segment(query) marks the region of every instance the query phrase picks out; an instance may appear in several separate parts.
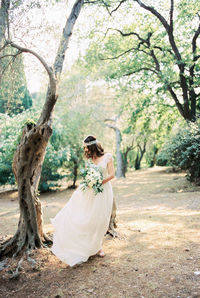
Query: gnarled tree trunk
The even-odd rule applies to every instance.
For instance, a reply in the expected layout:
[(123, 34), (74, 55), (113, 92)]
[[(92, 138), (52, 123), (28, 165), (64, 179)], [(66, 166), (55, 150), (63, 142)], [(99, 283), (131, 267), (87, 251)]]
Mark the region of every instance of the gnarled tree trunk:
[(42, 222), (42, 211), (40, 202), (37, 194), (41, 171), (47, 145), (52, 132), (51, 124), (52, 120), (52, 114), (57, 98), (57, 86), (62, 70), (65, 54), (73, 29), (75, 23), (77, 19), (83, 4), (83, 0), (77, 0), (74, 5), (64, 28), (54, 65), (54, 70), (47, 65), (43, 58), (42, 58), (35, 52), (17, 45), (11, 42), (8, 44), (22, 52), (28, 52), (38, 58), (45, 68), (49, 76), (49, 85), (45, 103), (39, 119), (37, 125), (27, 124), (23, 131), (19, 146), (18, 147), (14, 156), (13, 169), (18, 186), (18, 191), (20, 210), (20, 217), (17, 231), (11, 239), (1, 245), (0, 250), (0, 257), (6, 254), (11, 253), (17, 254), (24, 248), (30, 249), (42, 246), (44, 241), (49, 241), (48, 237), (43, 233)]

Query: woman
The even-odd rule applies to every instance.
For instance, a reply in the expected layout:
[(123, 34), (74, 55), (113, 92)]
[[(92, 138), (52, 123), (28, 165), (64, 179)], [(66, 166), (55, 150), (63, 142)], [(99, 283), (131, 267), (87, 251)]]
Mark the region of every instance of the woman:
[(91, 162), (101, 169), (103, 173), (103, 192), (96, 194), (90, 189), (82, 192), (80, 185), (78, 188), (73, 194), (68, 203), (64, 207), (56, 216), (55, 218), (51, 220), (55, 230), (53, 240), (52, 252), (61, 260), (71, 266), (87, 261), (90, 256), (97, 254), (102, 257), (105, 255), (102, 249), (102, 244), (103, 238), (108, 228), (112, 209), (113, 199), (113, 194), (110, 180), (114, 178), (114, 169), (112, 155), (109, 153), (105, 153), (101, 145), (94, 136), (87, 136), (84, 141), (84, 149), (85, 157), (88, 159), (87, 166), (89, 166)]

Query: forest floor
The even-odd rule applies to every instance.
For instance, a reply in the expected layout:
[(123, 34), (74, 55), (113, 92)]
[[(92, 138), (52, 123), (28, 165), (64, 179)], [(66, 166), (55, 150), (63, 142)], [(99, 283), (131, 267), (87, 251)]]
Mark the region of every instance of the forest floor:
[[(79, 298), (90, 297), (110, 297), (114, 298), (122, 297), (126, 298), (139, 297), (150, 298), (165, 297), (196, 298), (200, 296), (200, 187), (195, 187), (187, 182), (184, 173), (172, 173), (168, 168), (155, 167), (155, 168), (128, 173), (126, 179), (117, 179), (112, 182), (117, 205), (117, 217), (119, 238), (112, 239), (109, 235), (105, 236), (104, 247), (106, 254), (104, 258), (93, 256), (85, 263), (71, 268), (57, 259), (48, 249), (33, 251), (32, 258), (38, 261), (34, 268), (24, 259), (19, 277), (15, 279), (10, 279), (11, 273), (9, 268), (0, 268), (0, 297), (32, 297), (68, 297), (75, 297)], [(19, 215), (18, 211), (17, 192), (0, 194), (0, 238), (11, 235), (15, 232)], [(72, 194), (72, 190), (65, 190), (41, 195), (44, 215), (44, 228), (46, 232), (52, 233), (52, 227), (50, 223), (50, 218), (55, 216), (59, 209), (63, 207)], [(16, 259), (7, 259), (7, 265), (13, 266), (18, 264)]]

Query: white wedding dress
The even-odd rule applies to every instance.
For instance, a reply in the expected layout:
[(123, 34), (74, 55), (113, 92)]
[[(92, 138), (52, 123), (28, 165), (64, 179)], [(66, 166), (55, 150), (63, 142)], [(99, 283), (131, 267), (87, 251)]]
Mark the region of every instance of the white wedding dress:
[[(53, 237), (53, 241), (52, 252), (62, 261), (71, 266), (87, 261), (89, 257), (96, 254), (102, 247), (103, 238), (108, 228), (112, 209), (113, 199), (113, 195), (111, 183), (109, 181), (103, 185), (103, 192), (95, 195), (93, 190), (89, 189), (85, 191), (82, 191), (80, 185), (76, 190), (68, 202), (57, 214), (51, 221), (55, 230)], [(106, 153), (97, 165), (102, 169), (104, 178), (108, 177), (107, 165), (112, 157), (111, 153)]]

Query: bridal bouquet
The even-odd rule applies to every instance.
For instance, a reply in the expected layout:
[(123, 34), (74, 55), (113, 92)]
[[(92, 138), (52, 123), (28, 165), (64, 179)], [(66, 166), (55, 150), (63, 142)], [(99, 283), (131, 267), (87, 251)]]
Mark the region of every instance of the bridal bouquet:
[(103, 179), (103, 175), (99, 168), (94, 165), (91, 165), (85, 169), (81, 170), (81, 175), (83, 179), (83, 180), (81, 183), (81, 189), (84, 191), (88, 189), (93, 189), (96, 195), (99, 193), (103, 192), (103, 188), (102, 183)]

